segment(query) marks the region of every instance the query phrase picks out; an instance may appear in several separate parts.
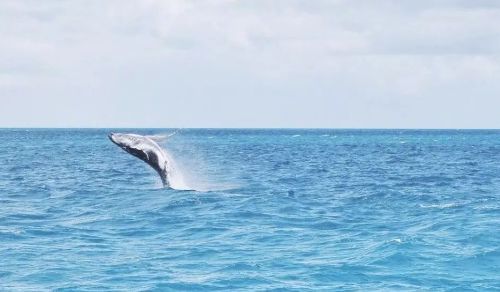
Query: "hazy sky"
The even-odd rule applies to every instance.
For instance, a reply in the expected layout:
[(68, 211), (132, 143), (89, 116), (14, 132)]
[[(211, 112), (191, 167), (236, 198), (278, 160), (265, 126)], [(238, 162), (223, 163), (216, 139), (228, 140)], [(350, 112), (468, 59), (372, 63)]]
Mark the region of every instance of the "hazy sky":
[(324, 127), (347, 128), (500, 128), (500, 1), (350, 0), (259, 1), (163, 0), (81, 0), (0, 0), (0, 127)]

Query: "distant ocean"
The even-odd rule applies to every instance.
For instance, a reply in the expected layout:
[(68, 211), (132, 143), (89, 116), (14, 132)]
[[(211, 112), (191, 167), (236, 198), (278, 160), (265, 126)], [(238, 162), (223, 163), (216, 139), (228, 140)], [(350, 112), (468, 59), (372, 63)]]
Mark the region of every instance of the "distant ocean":
[(159, 177), (148, 165), (113, 145), (106, 136), (110, 131), (146, 134), (169, 134), (173, 129), (0, 129), (0, 291), (210, 291), (377, 291), (487, 291), (500, 290), (500, 130), (317, 130), (183, 129), (162, 144), (174, 160), (191, 191), (163, 189)]

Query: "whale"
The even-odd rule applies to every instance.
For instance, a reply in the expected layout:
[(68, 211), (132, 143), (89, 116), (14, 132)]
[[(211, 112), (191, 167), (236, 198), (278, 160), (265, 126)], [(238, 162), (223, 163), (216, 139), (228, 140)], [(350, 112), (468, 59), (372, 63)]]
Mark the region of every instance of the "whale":
[(172, 167), (169, 155), (159, 146), (157, 142), (166, 138), (165, 136), (144, 136), (136, 134), (122, 133), (111, 133), (107, 136), (112, 142), (125, 151), (145, 162), (155, 170), (159, 175), (164, 187), (170, 187), (170, 183), (169, 180)]

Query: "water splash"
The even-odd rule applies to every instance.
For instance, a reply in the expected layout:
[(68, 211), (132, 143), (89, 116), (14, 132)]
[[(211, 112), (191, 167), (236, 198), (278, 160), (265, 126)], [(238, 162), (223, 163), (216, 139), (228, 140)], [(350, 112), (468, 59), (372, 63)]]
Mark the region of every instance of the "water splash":
[(194, 149), (189, 150), (190, 155), (182, 154), (175, 151), (167, 150), (163, 144), (163, 150), (169, 162), (167, 178), (170, 188), (177, 190), (187, 190), (201, 192), (226, 191), (236, 189), (241, 187), (241, 185), (237, 183), (227, 181), (211, 174), (209, 169), (214, 169), (205, 163), (207, 163), (198, 153), (193, 153)]
[(179, 190), (194, 190), (196, 189), (187, 184), (183, 172), (175, 160), (169, 152), (165, 149), (163, 149), (164, 153), (167, 158), (168, 162), (167, 180), (169, 185), (172, 189)]
[(240, 187), (239, 185), (232, 183), (227, 183), (209, 179), (206, 174), (200, 173), (200, 170), (196, 171), (189, 167), (189, 164), (184, 164), (182, 159), (177, 156), (175, 160), (172, 154), (165, 150), (165, 153), (169, 161), (169, 168), (167, 178), (170, 188), (177, 190), (188, 190), (201, 192), (224, 191), (235, 189)]

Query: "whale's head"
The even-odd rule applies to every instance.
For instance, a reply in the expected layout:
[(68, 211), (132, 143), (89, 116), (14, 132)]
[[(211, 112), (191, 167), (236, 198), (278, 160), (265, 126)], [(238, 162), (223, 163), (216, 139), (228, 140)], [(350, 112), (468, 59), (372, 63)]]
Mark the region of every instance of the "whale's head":
[(122, 148), (126, 150), (126, 149), (131, 148), (137, 148), (141, 143), (141, 138), (139, 135), (131, 134), (113, 133), (109, 133), (108, 137), (113, 143)]
[(147, 160), (147, 156), (144, 152), (144, 137), (139, 135), (133, 134), (113, 133), (109, 133), (108, 137), (112, 142), (127, 152), (144, 160)]

